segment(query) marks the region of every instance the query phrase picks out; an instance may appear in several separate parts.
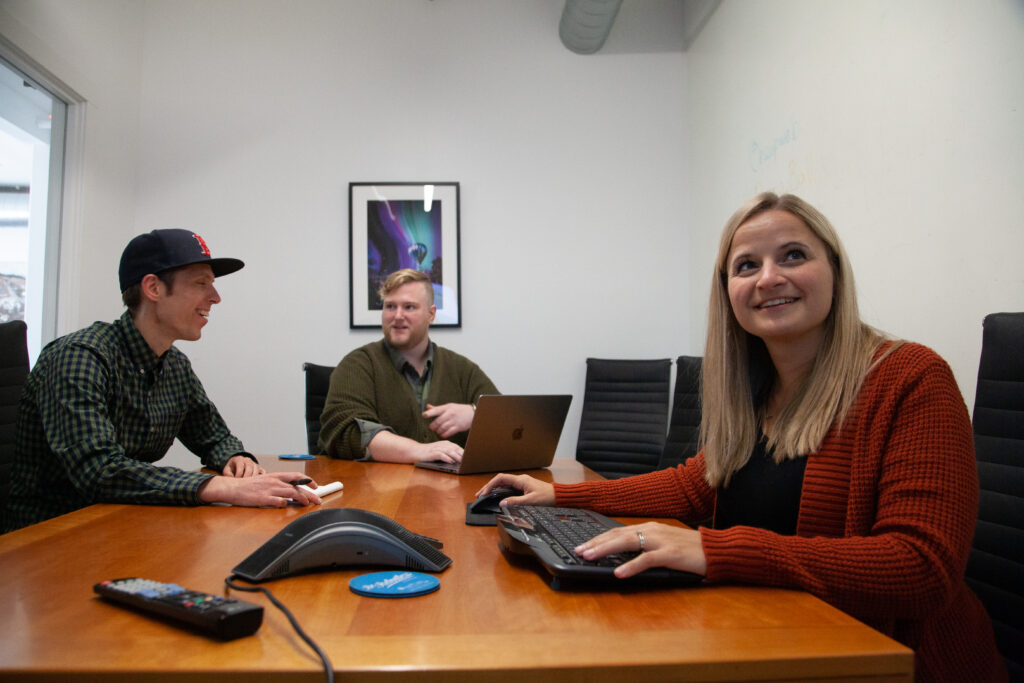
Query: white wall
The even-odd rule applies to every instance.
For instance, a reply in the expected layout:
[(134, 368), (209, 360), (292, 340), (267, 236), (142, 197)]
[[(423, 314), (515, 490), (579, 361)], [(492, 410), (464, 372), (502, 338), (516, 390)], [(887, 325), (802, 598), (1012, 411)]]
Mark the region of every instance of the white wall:
[[(478, 361), (504, 393), (572, 393), (576, 395), (558, 455), (573, 455), (587, 357), (670, 357), (689, 352), (687, 241), (685, 230), (684, 54), (666, 38), (659, 12), (675, 21), (678, 10), (666, 2), (624, 7), (619, 18), (626, 30), (610, 35), (605, 54), (584, 57), (569, 52), (557, 39), (562, 0), (373, 0), (281, 2), (274, 0), (149, 0), (133, 26), (109, 18), (123, 4), (102, 0), (73, 3), (0, 1), (0, 8), (16, 14), (56, 53), (105, 85), (107, 45), (139, 48), (135, 83), (138, 105), (131, 118), (139, 130), (132, 179), (110, 177), (127, 196), (108, 208), (114, 224), (89, 221), (87, 242), (97, 243), (82, 261), (108, 278), (83, 280), (83, 296), (92, 302), (80, 323), (117, 316), (116, 255), (131, 234), (157, 227), (191, 227), (206, 238), (214, 254), (241, 257), (248, 267), (217, 282), (222, 297), (200, 342), (181, 345), (235, 433), (257, 454), (304, 450), (302, 361), (335, 364), (348, 350), (379, 337), (378, 332), (348, 330), (347, 190), (349, 181), (460, 181), (463, 329), (434, 331), (434, 339)], [(122, 139), (89, 121), (92, 142), (121, 155)], [(65, 9), (91, 42), (70, 41), (65, 56)], [(638, 27), (652, 23), (662, 27), (656, 41), (646, 43)], [(113, 190), (93, 187), (92, 196), (109, 197)], [(195, 464), (175, 450), (171, 462)]]
[(794, 192), (819, 207), (838, 229), (852, 257), (864, 319), (892, 334), (931, 346), (950, 362), (969, 407), (973, 407), (983, 316), (991, 312), (1024, 310), (1024, 232), (1020, 228), (1024, 212), (1024, 4), (1018, 0), (857, 0), (774, 0), (767, 2), (723, 1), (687, 54), (690, 191), (691, 282), (691, 345), (702, 346), (709, 285), (719, 232), (730, 214), (746, 199), (762, 189)]
[(852, 255), (867, 320), (895, 334), (930, 344), (950, 361), (971, 405), (984, 313), (1023, 309), (1021, 211), (1024, 11), (1019, 0), (861, 0), (724, 1), (686, 55), (638, 27), (672, 3), (625, 3), (616, 28), (601, 54), (583, 57), (562, 48), (556, 35), (562, 0), (447, 0), (253, 1), (0, 0), (0, 33), (86, 97), (88, 110), (79, 256), (78, 325), (119, 315), (114, 277), (119, 251), (129, 236), (154, 227), (187, 226), (205, 234), (215, 253), (243, 257), (248, 268), (219, 282), (223, 299), (199, 343), (182, 345), (234, 430), (257, 453), (299, 450), (303, 447), (301, 362), (331, 363), (377, 334), (347, 329), (347, 184), (351, 181), (455, 180), (462, 183), (463, 329), (436, 331), (435, 339), (478, 360), (505, 392), (571, 392), (577, 395), (559, 455), (573, 454), (586, 356), (663, 357), (702, 352), (709, 270), (720, 225), (745, 198), (766, 187), (798, 192), (835, 221)]

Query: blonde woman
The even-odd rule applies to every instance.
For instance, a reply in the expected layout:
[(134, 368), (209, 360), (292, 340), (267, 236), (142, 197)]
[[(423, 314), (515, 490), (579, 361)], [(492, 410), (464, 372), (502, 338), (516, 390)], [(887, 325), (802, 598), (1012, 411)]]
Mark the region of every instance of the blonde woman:
[(693, 530), (655, 523), (613, 529), (576, 549), (586, 560), (624, 551), (644, 551), (615, 571), (623, 579), (656, 565), (698, 573), (711, 582), (737, 582), (804, 589), (915, 649), (917, 680), (1005, 680), (1006, 670), (995, 648), (990, 619), (963, 579), (976, 516), (978, 491), (971, 425), (964, 401), (947, 364), (931, 350), (918, 344), (889, 340), (860, 320), (851, 268), (836, 232), (822, 214), (798, 197), (765, 193), (751, 199), (730, 218), (723, 231), (714, 270), (702, 381), (701, 453), (679, 467), (618, 480), (565, 485), (544, 483), (526, 475), (498, 474), (482, 491), (502, 483), (524, 491), (501, 504), (550, 505), (587, 508), (617, 516), (673, 517), (694, 525), (710, 518), (711, 525)]

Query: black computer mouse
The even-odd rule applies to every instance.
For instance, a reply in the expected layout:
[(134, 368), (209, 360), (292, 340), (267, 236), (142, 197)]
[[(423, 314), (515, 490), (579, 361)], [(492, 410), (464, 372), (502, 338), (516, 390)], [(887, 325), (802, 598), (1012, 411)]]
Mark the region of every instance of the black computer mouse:
[(470, 504), (469, 511), (478, 514), (493, 514), (501, 512), (500, 501), (508, 497), (522, 495), (522, 491), (512, 487), (495, 487), (494, 489), (480, 496)]

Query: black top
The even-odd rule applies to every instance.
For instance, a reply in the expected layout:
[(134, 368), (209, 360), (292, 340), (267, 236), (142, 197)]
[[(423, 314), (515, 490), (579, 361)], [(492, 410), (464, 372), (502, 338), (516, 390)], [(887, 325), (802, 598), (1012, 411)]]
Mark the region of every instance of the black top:
[(776, 464), (771, 454), (766, 451), (766, 439), (762, 437), (757, 443), (749, 460), (743, 467), (733, 474), (727, 487), (719, 487), (713, 529), (724, 529), (739, 525), (750, 526), (764, 529), (785, 535), (795, 535), (806, 457), (788, 459)]

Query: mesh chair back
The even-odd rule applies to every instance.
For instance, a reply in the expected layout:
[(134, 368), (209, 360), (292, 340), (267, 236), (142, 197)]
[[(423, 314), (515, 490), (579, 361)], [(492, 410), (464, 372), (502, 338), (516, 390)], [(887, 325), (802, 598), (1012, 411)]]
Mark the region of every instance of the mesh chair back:
[(576, 455), (577, 460), (606, 477), (617, 478), (652, 471), (656, 468), (665, 444), (671, 363), (668, 359), (650, 360), (616, 360), (588, 358), (585, 389)]
[(329, 387), (331, 374), (334, 369), (334, 366), (323, 366), (307, 362), (302, 365), (305, 376), (305, 418), (308, 453), (313, 454), (321, 454), (318, 444), (318, 440), (321, 428), (320, 418), (323, 411)]
[(657, 469), (673, 467), (696, 455), (698, 446), (701, 418), (701, 375), (702, 357), (679, 356), (676, 361), (676, 373), (671, 414), (666, 442)]
[(23, 386), (29, 372), (29, 361), (26, 337), (27, 326), (23, 321), (17, 320), (0, 324), (0, 512), (3, 509), (9, 486), (10, 470), (13, 463), (15, 447), (15, 434), (18, 412), (18, 408)]
[(1024, 680), (1024, 350), (1024, 313), (999, 313), (986, 316), (983, 325), (983, 343), (980, 361), (973, 421), (980, 490), (979, 514), (967, 570), (967, 582), (985, 605), (992, 619), (999, 648), (1006, 659), (1012, 680)]

